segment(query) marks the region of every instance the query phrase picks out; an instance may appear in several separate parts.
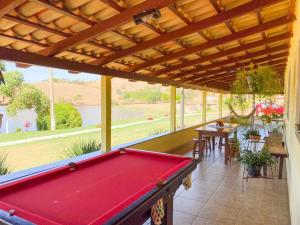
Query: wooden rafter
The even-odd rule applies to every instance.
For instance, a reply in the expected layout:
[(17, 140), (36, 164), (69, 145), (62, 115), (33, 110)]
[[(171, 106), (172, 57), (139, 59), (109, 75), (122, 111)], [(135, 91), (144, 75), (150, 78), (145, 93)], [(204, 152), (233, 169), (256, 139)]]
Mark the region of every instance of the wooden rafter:
[(226, 50), (197, 59), (188, 61), (174, 66), (171, 66), (167, 68), (157, 71), (151, 73), (150, 75), (153, 76), (157, 76), (159, 75), (168, 73), (179, 69), (198, 64), (208, 61), (227, 56), (236, 53), (248, 50), (252, 48), (253, 48), (265, 45), (271, 43), (287, 39), (291, 37), (293, 35), (290, 33), (284, 33), (286, 34), (282, 34), (263, 40), (257, 41), (241, 46), (240, 46)]
[(229, 64), (235, 63), (240, 61), (257, 57), (271, 53), (272, 53), (284, 50), (288, 50), (289, 46), (290, 45), (285, 44), (283, 45), (277, 46), (275, 47), (262, 50), (252, 53), (245, 54), (245, 55), (218, 62), (210, 64), (205, 66), (201, 66), (192, 70), (191, 70), (177, 74), (171, 75), (168, 78), (172, 79), (185, 76), (191, 74), (200, 72), (212, 69)]
[[(219, 14), (189, 25), (171, 32), (165, 34), (160, 36), (138, 44), (129, 48), (125, 49), (114, 54), (103, 57), (94, 63), (98, 65), (102, 65), (120, 58), (130, 55), (134, 54), (141, 51), (173, 40), (178, 38), (198, 31), (218, 24), (228, 20), (232, 18), (237, 17), (257, 9), (265, 7), (277, 3), (283, 0), (254, 0), (250, 2), (238, 7), (229, 10), (225, 12), (222, 12)], [(151, 2), (156, 2), (155, 0)]]
[[(78, 71), (100, 75), (107, 75), (121, 78), (139, 80), (154, 83), (163, 83), (168, 85), (185, 87), (186, 88), (199, 89), (202, 87), (191, 84), (182, 84), (175, 81), (160, 79), (162, 78), (157, 78), (144, 75), (139, 75), (132, 73), (101, 67), (73, 61), (61, 59), (53, 57), (45, 56), (40, 55), (17, 50), (4, 47), (0, 47), (0, 59), (9, 61), (13, 61), (19, 63), (36, 65), (48, 67), (51, 67), (68, 70), (76, 72)], [(217, 92), (221, 90), (219, 90), (211, 90)]]
[[(196, 80), (200, 82), (204, 81), (203, 82), (215, 80), (222, 79), (228, 77), (234, 77), (236, 76), (236, 72), (222, 72), (224, 73), (209, 75), (211, 76), (206, 76), (198, 79)], [(279, 69), (280, 71), (286, 67), (286, 64), (284, 63), (279, 63), (281, 64), (273, 65), (272, 68), (278, 71)]]
[[(181, 81), (184, 82), (195, 80), (198, 80), (206, 76), (212, 75), (224, 72), (229, 72), (234, 71), (238, 69), (244, 68), (250, 66), (248, 65), (252, 63), (255, 64), (259, 64), (263, 63), (268, 62), (267, 64), (272, 65), (274, 65), (282, 63), (287, 61), (287, 59), (285, 57), (289, 56), (288, 55), (287, 51), (286, 53), (280, 53), (265, 57), (258, 59), (253, 60), (248, 62), (239, 63), (235, 65), (231, 66), (229, 66), (219, 69), (202, 73), (200, 74), (193, 74), (193, 76), (186, 78), (181, 78)], [(273, 60), (275, 61), (270, 61)]]
[(0, 18), (1, 18), (5, 15), (19, 6), (25, 2), (27, 0), (1, 0), (0, 3)]
[(240, 39), (263, 31), (266, 30), (286, 24), (293, 22), (295, 20), (295, 16), (288, 17), (284, 16), (265, 23), (264, 24), (255, 26), (232, 34), (227, 36), (215, 39), (205, 43), (199, 44), (189, 48), (171, 53), (165, 56), (159, 57), (147, 62), (132, 66), (128, 71), (131, 72), (138, 71), (136, 70), (142, 69), (174, 59), (187, 55), (195, 53), (209, 48), (217, 46), (222, 44)]
[[(232, 73), (232, 74), (236, 73), (237, 70), (242, 69), (249, 67), (249, 63), (240, 63), (237, 65), (231, 66), (226, 68), (227, 70), (224, 69), (224, 68), (211, 72), (195, 76), (194, 76), (180, 80), (183, 82), (196, 83), (206, 78), (207, 77), (213, 76), (217, 76), (219, 73), (219, 76)], [(276, 59), (272, 61), (267, 62), (267, 58), (263, 58), (265, 59), (255, 61), (256, 65), (264, 65), (279, 66), (286, 63), (287, 60), (285, 59)]]
[[(201, 86), (210, 84), (217, 81), (217, 82), (221, 82), (232, 81), (236, 79), (236, 77), (234, 73), (229, 73), (231, 74), (225, 74), (222, 76), (215, 77), (213, 78), (200, 80), (200, 81), (196, 83), (200, 85), (201, 85)], [(284, 71), (284, 67), (279, 67), (281, 68), (276, 68), (277, 72), (281, 73), (282, 72)]]
[(52, 56), (58, 53), (68, 49), (78, 44), (93, 38), (101, 33), (112, 30), (112, 29), (125, 23), (132, 19), (132, 16), (143, 11), (153, 8), (158, 7), (162, 7), (169, 4), (175, 0), (162, 0), (158, 1), (146, 1), (140, 4), (134, 6), (110, 18), (90, 27), (71, 36), (58, 42), (43, 50), (38, 53), (46, 56)]

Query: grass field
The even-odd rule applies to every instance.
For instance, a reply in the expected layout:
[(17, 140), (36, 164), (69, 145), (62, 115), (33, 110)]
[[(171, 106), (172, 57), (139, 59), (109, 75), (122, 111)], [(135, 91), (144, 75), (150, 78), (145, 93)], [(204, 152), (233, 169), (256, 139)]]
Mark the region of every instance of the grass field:
[[(64, 159), (64, 152), (71, 147), (74, 142), (83, 140), (94, 139), (100, 140), (101, 136), (101, 132), (92, 132), (79, 135), (42, 141), (37, 141), (29, 143), (10, 146), (2, 147), (0, 149), (0, 154), (2, 153), (7, 154), (7, 161), (9, 166), (12, 171), (17, 171), (30, 168), (41, 165)], [(169, 131), (169, 117), (162, 117), (158, 119), (146, 121), (146, 123), (119, 128), (112, 129), (112, 144), (113, 146), (144, 138), (150, 136), (157, 134), (164, 131)], [(7, 141), (17, 140), (21, 138), (28, 138), (48, 135), (76, 131), (84, 129), (94, 128), (92, 126), (88, 128), (78, 128), (72, 129), (51, 131), (19, 133), (9, 134), (5, 137), (4, 133), (0, 135), (1, 143), (4, 139)], [(189, 126), (201, 123), (201, 115), (185, 115), (185, 123)], [(210, 114), (207, 118), (212, 118), (211, 115), (216, 118), (216, 114)], [(119, 120), (118, 125), (122, 124)]]

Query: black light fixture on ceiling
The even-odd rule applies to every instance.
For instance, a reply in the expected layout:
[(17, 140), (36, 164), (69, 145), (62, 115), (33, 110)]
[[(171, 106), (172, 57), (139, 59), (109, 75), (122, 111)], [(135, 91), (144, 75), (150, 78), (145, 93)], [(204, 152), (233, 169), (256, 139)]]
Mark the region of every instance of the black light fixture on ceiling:
[(137, 25), (143, 23), (151, 21), (152, 19), (156, 19), (160, 18), (161, 14), (159, 10), (160, 9), (155, 8), (154, 9), (150, 9), (142, 12), (133, 16), (133, 19), (134, 21)]

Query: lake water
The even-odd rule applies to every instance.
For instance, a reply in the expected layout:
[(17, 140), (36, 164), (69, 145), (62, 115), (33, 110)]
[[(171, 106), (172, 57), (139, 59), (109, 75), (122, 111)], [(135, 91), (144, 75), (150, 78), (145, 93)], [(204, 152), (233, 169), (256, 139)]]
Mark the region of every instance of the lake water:
[[(6, 106), (0, 106), (0, 113), (4, 115), (3, 118), (2, 125), (0, 129), (0, 133), (9, 133), (16, 132), (16, 129), (20, 128), (23, 131), (37, 131), (36, 122), (37, 115), (34, 110), (25, 110), (17, 113), (17, 115), (13, 117), (8, 116), (6, 110)], [(101, 106), (91, 106), (85, 105), (83, 106), (75, 106), (81, 115), (82, 121), (82, 126), (85, 127), (93, 125), (101, 124)], [(112, 107), (112, 120), (114, 121), (127, 119), (132, 118), (142, 118), (143, 114), (140, 112), (136, 112), (125, 107), (124, 108), (120, 107)], [(31, 127), (25, 129), (25, 124), (29, 122)]]

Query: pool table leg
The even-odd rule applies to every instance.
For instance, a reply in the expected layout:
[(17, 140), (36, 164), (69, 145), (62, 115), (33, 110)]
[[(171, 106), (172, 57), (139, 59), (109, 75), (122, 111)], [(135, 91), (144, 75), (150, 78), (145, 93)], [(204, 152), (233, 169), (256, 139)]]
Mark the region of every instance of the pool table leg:
[(165, 209), (165, 215), (162, 225), (173, 225), (173, 196), (168, 196), (166, 200)]

